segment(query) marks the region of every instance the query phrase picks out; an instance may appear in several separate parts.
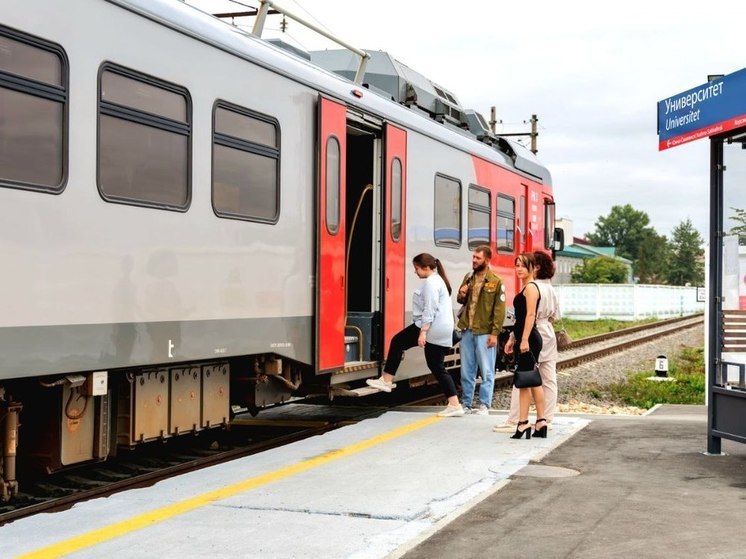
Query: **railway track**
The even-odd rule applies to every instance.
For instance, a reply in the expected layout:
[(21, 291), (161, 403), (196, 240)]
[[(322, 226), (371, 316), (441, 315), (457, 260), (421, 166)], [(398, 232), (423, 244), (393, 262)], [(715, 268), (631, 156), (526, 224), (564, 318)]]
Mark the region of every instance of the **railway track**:
[[(150, 445), (130, 451), (124, 451), (105, 462), (47, 476), (22, 484), (22, 491), (14, 502), (0, 504), (0, 525), (39, 513), (63, 510), (80, 501), (106, 496), (128, 489), (151, 485), (161, 480), (223, 462), (258, 453), (313, 436), (381, 414), (392, 407), (404, 405), (438, 405), (443, 403), (443, 396), (434, 385), (425, 385), (409, 392), (398, 391), (399, 396), (392, 401), (390, 394), (387, 398), (345, 399), (339, 404), (350, 403), (320, 414), (316, 411), (304, 418), (283, 419), (282, 407), (256, 417), (238, 416), (228, 430), (203, 433), (195, 437), (175, 439), (163, 445)], [(685, 329), (700, 326), (704, 317), (697, 315), (633, 327), (575, 341), (561, 353), (557, 366), (558, 370), (570, 368)], [(496, 389), (507, 388), (512, 384), (512, 373), (497, 374)], [(321, 401), (315, 404), (301, 402), (286, 404), (286, 408), (301, 406), (318, 409)]]
[(582, 363), (595, 360), (677, 332), (703, 325), (703, 315), (683, 317), (632, 327), (582, 339), (575, 341), (560, 353), (560, 358), (557, 363), (557, 370), (574, 367)]
[[(571, 368), (583, 363), (590, 362), (672, 334), (691, 328), (700, 327), (704, 319), (703, 315), (692, 315), (636, 326), (573, 341), (569, 346), (560, 352), (560, 357), (557, 362), (557, 371)], [(512, 385), (512, 373), (507, 372), (497, 375), (495, 389), (507, 388)]]

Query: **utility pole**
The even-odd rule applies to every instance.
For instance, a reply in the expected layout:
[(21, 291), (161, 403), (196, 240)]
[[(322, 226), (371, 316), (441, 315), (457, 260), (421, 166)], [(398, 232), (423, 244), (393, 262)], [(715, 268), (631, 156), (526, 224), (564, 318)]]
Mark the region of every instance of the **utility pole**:
[[(531, 128), (530, 132), (520, 133), (502, 133), (497, 135), (502, 136), (529, 136), (531, 140), (531, 144), (530, 151), (536, 155), (538, 151), (537, 143), (538, 133), (538, 118), (536, 114), (532, 114), (530, 121)], [(496, 119), (495, 114), (495, 108), (494, 105), (491, 109), (491, 119), (489, 123), (491, 129), (494, 134), (495, 130)]]
[(530, 149), (532, 153), (536, 155), (538, 151), (537, 143), (538, 131), (538, 119), (536, 114), (532, 114), (531, 121), (531, 135), (530, 133), (531, 141), (531, 147)]

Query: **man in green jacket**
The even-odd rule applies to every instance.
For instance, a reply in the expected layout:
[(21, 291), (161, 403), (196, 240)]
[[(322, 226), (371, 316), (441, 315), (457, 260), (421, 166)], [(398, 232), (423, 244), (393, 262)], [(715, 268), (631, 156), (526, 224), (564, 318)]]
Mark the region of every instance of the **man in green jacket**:
[(463, 332), (460, 344), (462, 405), (466, 413), (471, 413), (478, 367), (481, 372), (482, 380), (479, 392), (479, 406), (472, 412), (478, 415), (487, 415), (492, 402), (498, 335), (502, 328), (505, 315), (505, 288), (500, 277), (491, 270), (489, 264), (492, 254), (491, 247), (482, 244), (473, 251), (472, 260), (472, 272), (465, 276), (457, 293), (457, 302), (463, 305), (459, 312), (458, 329)]

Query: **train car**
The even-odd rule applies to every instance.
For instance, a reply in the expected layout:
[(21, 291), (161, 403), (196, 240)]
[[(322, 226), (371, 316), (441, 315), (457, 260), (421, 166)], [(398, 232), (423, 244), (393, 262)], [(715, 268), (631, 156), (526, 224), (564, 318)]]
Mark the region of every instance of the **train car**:
[[(494, 248), (492, 265), (515, 294), (514, 256), (523, 250), (552, 249), (554, 238), (554, 200), (549, 172), (523, 147), (491, 133), (478, 113), (461, 108), (454, 95), (383, 53), (362, 54), (368, 70), (350, 75), (354, 53), (303, 53), (246, 33), (179, 0), (6, 0), (0, 4), (0, 252), (3, 272), (0, 286), (0, 500), (12, 499), (24, 471), (53, 471), (107, 458), (121, 449), (226, 425), (235, 406), (256, 410), (308, 393), (352, 392), (378, 373), (391, 336), (410, 320), (412, 292), (419, 283), (409, 264), (416, 253), (431, 252), (443, 262), (454, 284), (470, 269), (470, 250), (486, 242)], [(422, 358), (412, 354), (399, 373), (403, 379), (427, 376)]]

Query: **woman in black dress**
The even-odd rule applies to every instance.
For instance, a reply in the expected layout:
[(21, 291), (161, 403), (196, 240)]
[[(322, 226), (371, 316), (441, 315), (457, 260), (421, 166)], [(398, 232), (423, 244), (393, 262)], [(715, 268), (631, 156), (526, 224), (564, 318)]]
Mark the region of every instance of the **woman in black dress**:
[[(506, 353), (512, 353), (516, 340), (519, 340), (519, 353), (517, 357), (518, 370), (533, 370), (542, 347), (542, 338), (535, 326), (536, 314), (540, 298), (540, 293), (538, 287), (534, 282), (535, 260), (533, 253), (522, 253), (515, 260), (515, 266), (516, 274), (522, 285), (522, 290), (514, 297), (515, 327), (505, 348)], [(537, 418), (533, 435), (537, 437), (547, 438), (547, 424), (544, 418), (544, 396), (542, 386), (535, 387), (519, 389), (519, 421), (515, 432), (511, 438), (521, 439), (525, 432), (527, 440), (531, 438), (531, 429), (528, 423), (529, 408), (532, 396), (536, 407)]]

